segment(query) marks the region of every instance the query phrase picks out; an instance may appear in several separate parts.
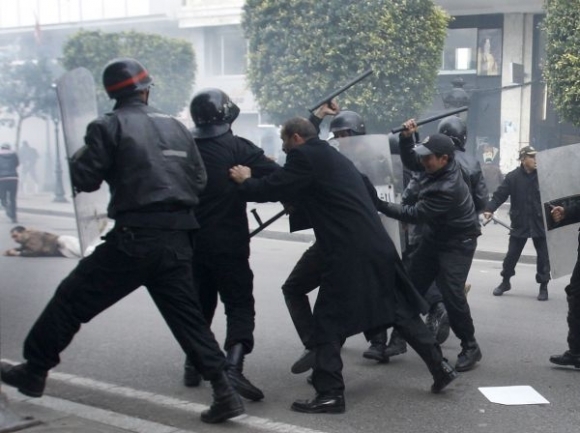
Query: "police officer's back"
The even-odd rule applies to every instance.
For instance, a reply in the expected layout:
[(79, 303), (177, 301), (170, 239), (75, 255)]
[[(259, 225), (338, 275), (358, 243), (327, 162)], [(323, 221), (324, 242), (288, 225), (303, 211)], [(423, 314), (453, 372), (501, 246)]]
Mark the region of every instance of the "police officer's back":
[[(217, 304), (218, 295), (225, 306), (227, 329), (224, 346), (229, 364), (228, 373), (234, 385), (242, 397), (256, 401), (264, 398), (262, 391), (253, 385), (242, 373), (244, 357), (253, 350), (254, 342), (253, 332), (255, 325), (254, 319), (255, 313), (253, 291), (253, 273), (249, 265), (250, 242), (245, 200), (240, 195), (238, 189), (229, 177), (229, 168), (239, 164), (251, 167), (255, 177), (260, 177), (279, 169), (278, 165), (264, 155), (263, 150), (247, 140), (233, 134), (231, 127), (241, 111), (225, 92), (216, 88), (207, 88), (195, 93), (190, 105), (190, 113), (195, 124), (192, 133), (196, 140), (208, 174), (207, 186), (201, 194), (196, 213), (201, 226), (198, 233), (194, 259), (194, 272), (204, 316), (211, 325)], [(201, 378), (187, 358), (184, 371), (184, 385), (197, 387)]]
[(477, 214), (483, 212), (487, 203), (488, 195), (488, 191), (480, 164), (476, 157), (466, 152), (467, 127), (465, 122), (460, 117), (454, 116), (450, 116), (443, 119), (438, 126), (438, 132), (451, 137), (455, 146), (455, 158), (468, 178), (468, 182)]
[(215, 402), (201, 416), (202, 421), (210, 423), (221, 422), (244, 412), (243, 404), (233, 389), (225, 372), (226, 360), (200, 311), (192, 277), (193, 230), (198, 227), (193, 210), (198, 201), (198, 194), (205, 185), (206, 174), (194, 140), (187, 128), (175, 119), (147, 105), (152, 79), (147, 70), (135, 59), (123, 58), (112, 61), (104, 68), (103, 83), (109, 96), (117, 101), (113, 110), (88, 125), (84, 146), (72, 156), (70, 163), (71, 178), (76, 192), (90, 192), (98, 189), (104, 180), (109, 184), (111, 196), (107, 214), (117, 222), (103, 242), (64, 279), (25, 340), (24, 357), (27, 362), (14, 366), (2, 365), (2, 380), (27, 395), (39, 398), (43, 393), (48, 371), (60, 363), (59, 355), (70, 343), (80, 326), (140, 287), (144, 285), (185, 353), (195, 360), (196, 367), (213, 386)]

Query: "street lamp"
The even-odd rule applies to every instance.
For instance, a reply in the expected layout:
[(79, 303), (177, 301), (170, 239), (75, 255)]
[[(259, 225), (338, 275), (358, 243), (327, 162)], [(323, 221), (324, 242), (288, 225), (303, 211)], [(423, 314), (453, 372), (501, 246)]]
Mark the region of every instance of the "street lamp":
[(465, 84), (464, 80), (460, 77), (456, 77), (452, 82), (453, 89), (443, 98), (444, 105), (446, 109), (458, 108), (469, 105), (470, 97), (467, 93), (463, 87)]
[[(55, 97), (55, 103), (53, 107), (53, 114), (52, 119), (54, 123), (55, 133), (55, 148), (56, 152), (55, 171), (55, 196), (53, 202), (63, 203), (67, 203), (69, 201), (65, 198), (65, 194), (62, 179), (62, 169), (60, 156), (59, 133), (59, 118), (58, 101)], [(56, 84), (52, 84), (52, 88), (56, 93)]]

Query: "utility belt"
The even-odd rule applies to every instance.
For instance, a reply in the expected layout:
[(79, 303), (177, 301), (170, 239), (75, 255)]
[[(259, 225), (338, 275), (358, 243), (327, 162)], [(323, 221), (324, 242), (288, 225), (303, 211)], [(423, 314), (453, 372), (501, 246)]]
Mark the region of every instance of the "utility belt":
[(177, 207), (172, 211), (167, 210), (163, 211), (158, 210), (150, 212), (126, 212), (115, 216), (116, 226), (135, 227), (174, 230), (195, 230), (200, 228), (192, 208), (186, 209)]

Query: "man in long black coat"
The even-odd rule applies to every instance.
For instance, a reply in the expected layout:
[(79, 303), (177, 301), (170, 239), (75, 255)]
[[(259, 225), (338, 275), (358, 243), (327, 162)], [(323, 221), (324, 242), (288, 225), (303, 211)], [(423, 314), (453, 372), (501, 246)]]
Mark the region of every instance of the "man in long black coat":
[(281, 136), (287, 159), (284, 168), (261, 179), (251, 178), (251, 169), (237, 165), (230, 170), (232, 178), (241, 185), (239, 190), (247, 200), (262, 202), (269, 201), (284, 201), (295, 203), (307, 212), (324, 257), (324, 268), (319, 292), (314, 308), (314, 335), (316, 347), (316, 358), (313, 373), (313, 384), (318, 395), (312, 400), (297, 400), (291, 409), (306, 413), (341, 412), (345, 411), (344, 388), (340, 350), (343, 340), (353, 335), (395, 325), (427, 364), (435, 380), (431, 391), (439, 392), (456, 377), (455, 370), (441, 357), (441, 349), (418, 315), (426, 306), (420, 295), (415, 291), (402, 267), (394, 245), (382, 226), (374, 204), (362, 176), (353, 163), (323, 140), (318, 139), (315, 127), (306, 119), (298, 117), (289, 120), (282, 127)]

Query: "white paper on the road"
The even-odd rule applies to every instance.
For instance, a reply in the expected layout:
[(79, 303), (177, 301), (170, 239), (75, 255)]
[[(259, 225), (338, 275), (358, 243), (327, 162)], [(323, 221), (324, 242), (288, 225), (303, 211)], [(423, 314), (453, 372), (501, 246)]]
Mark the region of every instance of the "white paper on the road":
[(534, 389), (530, 386), (507, 386), (505, 387), (480, 387), (479, 390), (490, 402), (505, 405), (519, 405), (542, 404), (550, 404), (546, 399)]

